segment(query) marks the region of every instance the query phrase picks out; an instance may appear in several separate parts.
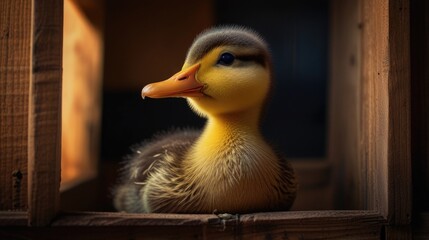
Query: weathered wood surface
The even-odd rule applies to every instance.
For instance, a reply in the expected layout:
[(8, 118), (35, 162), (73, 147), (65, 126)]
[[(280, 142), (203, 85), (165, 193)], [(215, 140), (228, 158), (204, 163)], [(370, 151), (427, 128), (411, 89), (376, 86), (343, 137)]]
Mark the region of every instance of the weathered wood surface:
[(363, 166), (368, 174), (362, 181), (366, 194), (366, 200), (363, 204), (364, 209), (378, 210), (393, 225), (405, 225), (410, 223), (411, 217), (411, 168), (410, 145), (410, 72), (409, 39), (409, 0), (400, 1), (384, 0), (380, 1), (362, 0), (363, 27), (362, 40), (362, 83), (361, 138), (362, 148), (360, 155)]
[(235, 215), (228, 219), (221, 219), (215, 215), (171, 214), (133, 214), (111, 213), (70, 213), (62, 215), (48, 228), (14, 228), (0, 229), (0, 236), (30, 237), (34, 239), (57, 239), (60, 235), (62, 239), (165, 239), (380, 239), (384, 223), (384, 219), (375, 212), (359, 211), (305, 211), (301, 212), (282, 212)]
[(27, 207), (27, 182), (28, 176), (27, 172), (28, 110), (28, 102), (31, 56), (31, 0), (5, 0), (0, 2), (0, 211), (5, 210), (26, 211)]
[(240, 218), (240, 230), (244, 239), (380, 239), (382, 226), (385, 220), (377, 213), (364, 211), (310, 211), (308, 212), (267, 213), (243, 215)]
[(394, 1), (389, 0), (389, 55), (390, 61), (388, 86), (389, 92), (388, 98), (389, 104), (389, 114), (388, 123), (389, 127), (388, 144), (388, 160), (387, 164), (388, 170), (388, 210), (389, 212), (387, 217), (390, 224), (397, 225), (406, 225), (411, 223), (412, 199), (411, 149), (411, 104), (410, 87), (411, 82), (410, 63), (410, 39), (409, 0)]
[(61, 90), (62, 68), (62, 47), (63, 25), (63, 1), (51, 0), (33, 0), (32, 51), (32, 62), (30, 86), (29, 100), (28, 145), (29, 193), (28, 199), (29, 205), (29, 225), (40, 226), (47, 225), (57, 213), (59, 206), (59, 201), (61, 138)]

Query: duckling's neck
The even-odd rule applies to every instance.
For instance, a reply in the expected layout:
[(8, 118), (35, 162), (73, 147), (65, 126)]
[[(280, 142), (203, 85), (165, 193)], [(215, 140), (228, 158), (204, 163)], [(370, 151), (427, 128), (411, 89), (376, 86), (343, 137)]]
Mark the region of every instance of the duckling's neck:
[(207, 123), (203, 133), (211, 138), (218, 139), (223, 139), (215, 137), (219, 134), (240, 134), (244, 136), (253, 135), (258, 136), (260, 135), (259, 122), (259, 110), (249, 110), (247, 111), (225, 114), (213, 115), (209, 115)]
[(270, 151), (268, 145), (265, 144), (259, 128), (259, 119), (260, 109), (250, 109), (252, 110), (227, 114), (209, 115), (204, 131), (198, 140), (197, 140), (191, 153), (191, 158), (198, 162), (205, 161), (222, 161), (228, 156), (246, 155), (256, 148), (266, 151)]

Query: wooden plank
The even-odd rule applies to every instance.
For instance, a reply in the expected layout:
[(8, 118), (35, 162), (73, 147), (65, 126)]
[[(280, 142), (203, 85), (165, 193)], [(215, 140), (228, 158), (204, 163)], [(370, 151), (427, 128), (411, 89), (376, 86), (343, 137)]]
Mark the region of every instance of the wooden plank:
[(377, 212), (359, 211), (310, 211), (306, 212), (265, 213), (244, 215), (240, 216), (240, 222), (242, 223), (240, 236), (246, 239), (381, 239), (381, 231), (384, 221), (382, 217)]
[(288, 212), (260, 213), (240, 215), (234, 215), (228, 219), (221, 219), (215, 215), (183, 214), (134, 214), (112, 213), (93, 213), (87, 212), (62, 214), (49, 228), (16, 228), (0, 229), (0, 236), (10, 236), (43, 239), (50, 239), (60, 236), (64, 239), (179, 239), (380, 239), (385, 221), (378, 213), (365, 211), (292, 211)]
[(411, 149), (411, 124), (410, 120), (411, 110), (410, 86), (411, 82), (410, 63), (410, 39), (409, 0), (400, 0), (402, 1), (390, 0), (389, 4), (389, 54), (390, 62), (388, 87), (389, 93), (388, 98), (389, 104), (388, 113), (389, 111), (388, 158), (388, 199), (388, 219), (390, 224), (399, 225), (406, 225), (411, 223), (412, 200)]
[(364, 209), (361, 203), (363, 198), (365, 189), (361, 187), (362, 183), (360, 181), (366, 172), (356, 170), (365, 168), (359, 160), (360, 116), (361, 46), (360, 47), (361, 31), (360, 0), (331, 0), (331, 40), (330, 44), (331, 58), (330, 73), (329, 118), (329, 148), (328, 152), (330, 160), (334, 166), (333, 179), (335, 186), (334, 197), (335, 201), (335, 209)]
[(30, 73), (31, 53), (30, 42), (31, 44), (31, 1), (27, 0), (5, 0), (0, 2), (0, 109), (0, 194), (0, 210), (27, 211), (27, 147), (28, 131), (27, 133), (28, 113), (28, 98)]
[(369, 0), (363, 0), (362, 14), (363, 20), (362, 47), (362, 96), (361, 125), (362, 148), (361, 153), (362, 162), (365, 166), (368, 173), (366, 178), (362, 179), (363, 185), (367, 187), (364, 191), (368, 193), (363, 204), (366, 209), (379, 210), (383, 216), (387, 216), (388, 212), (387, 207), (387, 179), (388, 175), (387, 168), (387, 146), (388, 122), (387, 111), (388, 105), (387, 101), (388, 59), (387, 45), (388, 33), (388, 1), (384, 0), (377, 3)]
[(25, 226), (29, 223), (28, 222), (27, 212), (7, 211), (0, 211), (0, 226)]
[(49, 0), (33, 0), (33, 7), (32, 52), (32, 68), (30, 85), (29, 110), (29, 147), (28, 151), (29, 185), (29, 225), (40, 226), (47, 225), (56, 214), (58, 210), (59, 204), (60, 167), (61, 119), (61, 94), (62, 60), (63, 12), (63, 1)]
[[(107, 238), (114, 239), (149, 239), (208, 239), (233, 239), (237, 232), (238, 216), (234, 215), (231, 219), (221, 219), (217, 216), (212, 214), (131, 214), (124, 213), (78, 212), (76, 213), (68, 213), (60, 215), (56, 221), (52, 224), (51, 229), (59, 229), (79, 226), (86, 229), (90, 226), (93, 228), (84, 236), (92, 236), (87, 239), (103, 239)], [(74, 239), (84, 237), (82, 234), (70, 235), (68, 239)], [(107, 229), (107, 234), (98, 232), (101, 229)], [(110, 231), (113, 229), (123, 229), (120, 231)]]
[(221, 221), (216, 215), (210, 214), (137, 214), (127, 213), (105, 212), (71, 212), (61, 214), (56, 221), (51, 224), (55, 227), (60, 226), (200, 226), (206, 224)]
[(377, 210), (388, 219), (389, 223), (393, 225), (405, 225), (410, 223), (411, 215), (411, 174), (410, 141), (410, 104), (409, 37), (408, 0), (402, 1), (385, 0), (381, 1), (363, 0), (362, 5), (363, 26), (362, 41), (362, 102), (361, 119), (362, 133), (361, 137), (362, 147), (361, 155), (362, 163), (367, 165), (367, 178), (362, 180), (366, 189), (366, 200), (364, 204), (365, 209)]
[(234, 232), (228, 231), (219, 231), (208, 234), (204, 228), (184, 227), (138, 227), (134, 226), (120, 227), (83, 227), (85, 226), (76, 227), (70, 226), (72, 227), (57, 227), (53, 228), (47, 227), (28, 228), (18, 227), (0, 228), (0, 239), (24, 239), (47, 240), (77, 240), (75, 239), (84, 240), (145, 240), (149, 239), (160, 240), (174, 240), (205, 239), (220, 239), (224, 240), (231, 239), (241, 239), (234, 236)]

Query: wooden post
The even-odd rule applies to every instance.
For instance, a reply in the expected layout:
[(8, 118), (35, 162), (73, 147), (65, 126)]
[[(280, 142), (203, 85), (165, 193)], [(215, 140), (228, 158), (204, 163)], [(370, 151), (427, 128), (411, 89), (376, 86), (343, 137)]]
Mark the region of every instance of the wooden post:
[(5, 0), (0, 2), (0, 109), (0, 211), (4, 210), (23, 211), (27, 211), (27, 181), (28, 177), (27, 164), (28, 133), (27, 129), (28, 115), (28, 101), (30, 70), (31, 42), (31, 0)]
[(362, 133), (361, 138), (362, 148), (360, 157), (368, 172), (366, 179), (362, 179), (367, 189), (365, 208), (379, 211), (381, 215), (385, 217), (390, 225), (406, 225), (410, 223), (411, 217), (411, 168), (410, 145), (410, 82), (409, 27), (409, 0), (382, 0), (378, 1), (362, 0), (363, 31), (362, 36), (362, 96), (361, 123)]
[(63, 25), (63, 1), (57, 0), (33, 0), (32, 48), (32, 60), (29, 98), (28, 151), (29, 187), (28, 194), (29, 216), (29, 225), (38, 226), (48, 225), (57, 212), (59, 205), (61, 130), (61, 90), (62, 68), (62, 47)]

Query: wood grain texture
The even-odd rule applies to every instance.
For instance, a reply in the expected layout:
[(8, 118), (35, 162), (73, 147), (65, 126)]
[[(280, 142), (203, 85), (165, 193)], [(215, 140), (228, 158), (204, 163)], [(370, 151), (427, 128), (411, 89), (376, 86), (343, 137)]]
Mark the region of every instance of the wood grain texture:
[(216, 215), (208, 214), (137, 214), (127, 213), (105, 212), (67, 212), (59, 215), (58, 219), (51, 225), (56, 227), (61, 226), (134, 226), (200, 226), (210, 222), (219, 220)]
[(410, 92), (411, 88), (410, 57), (410, 39), (409, 0), (394, 1), (389, 2), (389, 54), (390, 62), (388, 88), (389, 92), (388, 99), (389, 103), (388, 142), (388, 194), (388, 212), (388, 222), (395, 225), (406, 225), (411, 223), (412, 199), (411, 150), (411, 124), (410, 120), (411, 112), (411, 99)]
[(244, 215), (240, 216), (241, 229), (241, 233), (244, 239), (380, 239), (382, 226), (384, 222), (383, 218), (375, 212), (359, 211), (309, 211), (307, 212), (267, 213)]
[(61, 90), (62, 68), (62, 47), (63, 25), (63, 1), (51, 0), (33, 0), (33, 7), (32, 52), (32, 65), (29, 100), (29, 122), (28, 126), (29, 136), (28, 157), (29, 179), (29, 224), (35, 226), (40, 226), (47, 225), (57, 213), (59, 205), (60, 166), (61, 122)]
[(213, 215), (181, 214), (133, 214), (111, 213), (92, 213), (88, 212), (63, 214), (48, 228), (16, 228), (0, 229), (0, 236), (30, 237), (34, 239), (53, 239), (59, 236), (63, 239), (380, 239), (382, 230), (385, 223), (384, 219), (376, 212), (360, 211), (305, 211), (301, 212), (281, 212), (235, 215), (226, 220)]
[(357, 169), (364, 169), (359, 160), (360, 116), (361, 50), (361, 31), (360, 0), (333, 0), (331, 6), (331, 37), (330, 48), (331, 54), (330, 81), (329, 108), (330, 113), (329, 120), (329, 158), (335, 167), (333, 174), (333, 181), (335, 184), (335, 209), (364, 209), (361, 205), (365, 190), (360, 181), (366, 172), (364, 171), (357, 171)]
[(388, 121), (387, 110), (388, 106), (387, 97), (388, 95), (387, 88), (389, 60), (387, 49), (388, 45), (387, 41), (388, 37), (388, 1), (380, 1), (377, 5), (374, 1), (364, 0), (362, 9), (363, 25), (362, 48), (362, 86), (361, 121), (362, 127), (361, 136), (362, 150), (360, 153), (364, 167), (368, 171), (367, 177), (362, 179), (363, 185), (367, 187), (364, 191), (368, 193), (363, 203), (363, 207), (367, 209), (379, 210), (383, 216), (387, 216), (388, 212), (387, 207), (387, 179), (388, 175), (387, 168), (387, 147)]
[(362, 74), (361, 137), (362, 149), (360, 155), (361, 161), (368, 173), (366, 178), (362, 178), (363, 186), (367, 186), (365, 200), (363, 204), (364, 208), (379, 211), (393, 225), (402, 225), (410, 223), (411, 215), (411, 169), (410, 146), (410, 78), (409, 63), (410, 59), (409, 52), (409, 8), (407, 0), (401, 1), (386, 0), (380, 1), (362, 0), (363, 27), (362, 40)]
[(5, 0), (0, 2), (0, 109), (0, 210), (13, 210), (26, 211), (27, 207), (27, 147), (28, 131), (27, 133), (28, 119), (28, 102), (31, 56), (31, 0)]

